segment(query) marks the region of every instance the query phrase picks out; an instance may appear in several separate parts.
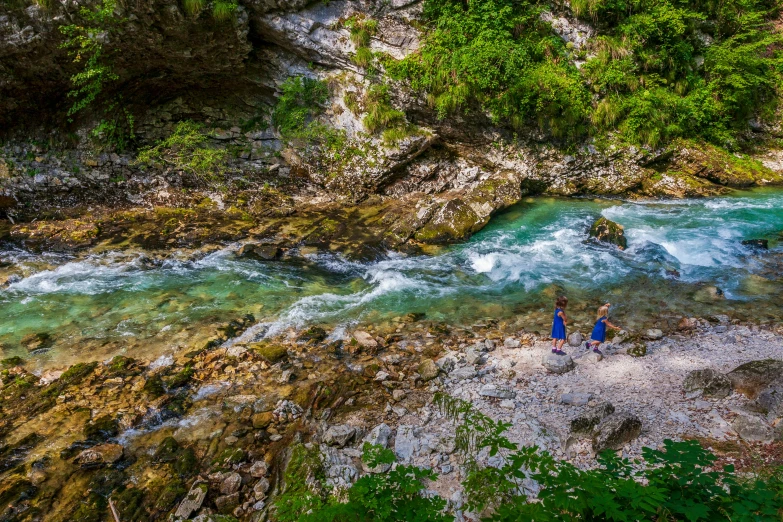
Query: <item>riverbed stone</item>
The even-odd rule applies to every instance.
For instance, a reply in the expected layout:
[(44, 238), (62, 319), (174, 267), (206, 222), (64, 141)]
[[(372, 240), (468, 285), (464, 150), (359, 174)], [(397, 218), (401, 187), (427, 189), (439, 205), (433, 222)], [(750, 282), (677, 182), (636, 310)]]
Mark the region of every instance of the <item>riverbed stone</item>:
[(683, 388), (688, 398), (695, 398), (703, 395), (716, 398), (724, 398), (728, 396), (732, 393), (732, 384), (728, 377), (717, 371), (711, 368), (691, 371), (684, 380), (683, 384)]
[(489, 383), (482, 386), (478, 394), (483, 397), (495, 398), (504, 399), (512, 399), (516, 397), (516, 392), (512, 389), (495, 384)]
[(743, 440), (754, 442), (759, 442), (768, 443), (774, 441), (775, 435), (773, 428), (762, 419), (753, 415), (747, 415), (741, 414), (732, 422), (731, 426)]
[(189, 519), (192, 515), (194, 513), (200, 509), (208, 493), (208, 487), (206, 483), (195, 483), (186, 496), (181, 502), (175, 513), (175, 518), (182, 519)]
[(361, 347), (371, 349), (376, 348), (378, 345), (377, 341), (368, 333), (364, 331), (355, 331), (353, 334), (353, 338)]
[(579, 332), (572, 332), (568, 337), (567, 341), (569, 345), (573, 347), (580, 347), (583, 341), (583, 335)]
[(659, 329), (648, 329), (645, 333), (645, 338), (649, 340), (658, 340), (662, 338), (663, 338), (663, 331)]
[(323, 439), (324, 443), (331, 446), (344, 447), (354, 436), (356, 432), (356, 428), (345, 424), (341, 424), (337, 425), (334, 425), (328, 428), (324, 435)]
[(242, 483), (242, 479), (240, 473), (233, 472), (226, 475), (223, 479), (220, 486), (220, 493), (224, 495), (229, 495), (239, 491)]
[(458, 368), (449, 373), (449, 378), (456, 380), (463, 380), (470, 379), (476, 377), (477, 373), (473, 367), (469, 366)]
[(627, 249), (627, 240), (624, 234), (624, 230), (623, 226), (604, 217), (600, 217), (592, 225), (589, 232), (589, 237), (599, 242), (611, 244), (616, 246), (621, 250)]
[(237, 256), (241, 258), (246, 258), (264, 261), (269, 261), (278, 259), (282, 255), (282, 251), (277, 245), (267, 245), (248, 243), (240, 247), (237, 252)]
[(418, 366), (417, 370), (423, 381), (426, 382), (436, 378), (441, 370), (438, 367), (432, 359), (424, 359)]
[(411, 425), (400, 425), (397, 430), (394, 447), (394, 452), (397, 457), (399, 462), (403, 464), (409, 464), (414, 455), (421, 447), (420, 437), (418, 435), (418, 428)]
[(517, 339), (513, 337), (507, 337), (504, 341), (504, 347), (506, 348), (513, 349), (518, 348), (521, 346), (521, 342)]
[(641, 418), (629, 412), (615, 412), (604, 418), (593, 430), (592, 443), (592, 448), (595, 453), (599, 453), (606, 449), (620, 449), (625, 444), (637, 438), (641, 432), (642, 426)]
[(643, 342), (636, 342), (627, 347), (626, 352), (629, 355), (633, 357), (642, 357), (647, 355), (647, 344)]
[(466, 350), (465, 355), (465, 359), (468, 364), (472, 365), (480, 363), (482, 357), (481, 352), (471, 347)]
[(571, 421), (570, 426), (571, 432), (576, 435), (590, 435), (595, 427), (606, 417), (615, 412), (615, 408), (610, 402), (604, 401), (582, 413)]
[(732, 383), (735, 390), (745, 395), (749, 398), (754, 399), (765, 389), (778, 379), (783, 373), (783, 360), (771, 359), (752, 361), (741, 365), (726, 374)]
[(575, 365), (572, 359), (569, 355), (561, 355), (553, 353), (546, 353), (543, 357), (541, 363), (548, 371), (558, 374), (564, 374), (574, 369)]
[(74, 462), (82, 468), (90, 468), (113, 464), (122, 458), (124, 451), (123, 446), (118, 444), (102, 444), (84, 450), (75, 458)]
[(696, 318), (684, 317), (678, 322), (678, 330), (683, 331), (688, 331), (696, 329), (698, 326), (698, 321)]
[(560, 402), (564, 404), (576, 406), (582, 406), (587, 405), (592, 398), (593, 398), (593, 394), (589, 393), (584, 393), (576, 392), (574, 393), (565, 393), (560, 396)]

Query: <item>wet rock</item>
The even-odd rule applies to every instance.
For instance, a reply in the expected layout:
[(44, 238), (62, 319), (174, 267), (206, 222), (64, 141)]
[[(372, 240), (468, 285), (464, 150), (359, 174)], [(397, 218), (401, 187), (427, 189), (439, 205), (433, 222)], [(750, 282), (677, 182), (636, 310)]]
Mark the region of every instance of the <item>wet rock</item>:
[(747, 240), (740, 241), (742, 245), (750, 247), (754, 249), (764, 250), (768, 250), (769, 247), (767, 239), (751, 239)]
[(504, 399), (512, 399), (516, 397), (516, 392), (512, 389), (501, 386), (494, 384), (490, 383), (482, 386), (479, 392), (479, 396), (486, 397)]
[(284, 346), (276, 343), (265, 341), (255, 343), (248, 344), (249, 349), (255, 352), (272, 364), (278, 362), (287, 356), (287, 348)]
[(778, 417), (783, 417), (783, 377), (774, 382), (760, 393), (757, 400), (758, 405), (765, 411)]
[(48, 349), (54, 344), (54, 340), (49, 333), (35, 333), (26, 335), (20, 340), (20, 344), (26, 348), (30, 352)]
[(694, 318), (683, 317), (678, 324), (678, 330), (683, 331), (688, 331), (696, 329), (698, 325), (698, 319)]
[(582, 344), (583, 340), (583, 335), (579, 332), (573, 332), (568, 336), (567, 341), (570, 346), (574, 347), (578, 347)]
[(241, 258), (246, 258), (265, 261), (269, 261), (279, 259), (283, 251), (278, 246), (272, 245), (265, 245), (249, 243), (242, 246), (237, 252), (237, 256)]
[(593, 430), (592, 443), (592, 448), (595, 453), (599, 453), (606, 449), (620, 449), (624, 444), (633, 440), (638, 437), (641, 432), (642, 426), (642, 422), (636, 415), (626, 412), (615, 412), (604, 418)]
[(73, 462), (83, 468), (90, 468), (113, 464), (122, 458), (124, 450), (122, 445), (117, 444), (102, 444), (82, 451)]
[(389, 440), (392, 434), (392, 429), (384, 423), (381, 423), (373, 428), (364, 438), (363, 441), (373, 445), (381, 446), (385, 448), (388, 446)]
[(593, 394), (589, 393), (565, 393), (560, 396), (560, 402), (564, 404), (576, 406), (582, 406), (587, 405), (589, 401), (593, 398)]
[(344, 424), (339, 425), (335, 425), (328, 428), (323, 437), (323, 442), (328, 445), (332, 446), (343, 447), (353, 438), (356, 432), (356, 428)]
[(608, 402), (603, 402), (589, 409), (571, 421), (570, 426), (571, 432), (576, 435), (590, 435), (595, 427), (606, 417), (615, 412), (614, 406)]
[(739, 415), (731, 424), (732, 427), (742, 439), (747, 441), (768, 443), (773, 441), (775, 437), (774, 429), (770, 426), (759, 417), (748, 415)]
[(560, 355), (552, 353), (548, 353), (543, 356), (541, 363), (547, 370), (553, 373), (560, 374), (566, 373), (574, 369), (575, 365), (572, 359), (569, 355)]
[(466, 366), (453, 370), (449, 375), (450, 378), (456, 380), (463, 380), (470, 379), (476, 377), (477, 373), (473, 367), (469, 366)]
[(327, 333), (325, 329), (321, 327), (317, 326), (311, 326), (303, 332), (297, 337), (297, 341), (304, 342), (312, 344), (316, 344), (321, 342), (327, 337)]
[(197, 483), (192, 486), (190, 490), (178, 507), (175, 513), (175, 518), (184, 519), (189, 519), (192, 515), (194, 513), (200, 509), (207, 495), (208, 487), (206, 483)]
[(419, 365), (417, 369), (418, 372), (424, 382), (430, 381), (438, 376), (440, 370), (432, 359), (424, 359)]
[(713, 369), (708, 368), (700, 370), (694, 370), (687, 375), (683, 383), (683, 388), (688, 398), (695, 398), (703, 395), (718, 398), (724, 398), (728, 396), (732, 393), (732, 384), (729, 378)]
[(600, 242), (612, 244), (623, 250), (627, 248), (627, 240), (624, 234), (624, 228), (620, 225), (602, 216), (592, 224), (589, 233), (589, 237)]
[(353, 334), (353, 338), (361, 347), (371, 349), (376, 348), (378, 345), (377, 341), (368, 333), (363, 331), (355, 331)]
[(658, 340), (663, 338), (663, 331), (659, 329), (648, 329), (645, 333), (645, 338), (649, 340)]
[(783, 360), (767, 359), (765, 360), (752, 361), (739, 366), (726, 375), (732, 383), (734, 389), (752, 399), (754, 399), (765, 389), (778, 379), (783, 373)]

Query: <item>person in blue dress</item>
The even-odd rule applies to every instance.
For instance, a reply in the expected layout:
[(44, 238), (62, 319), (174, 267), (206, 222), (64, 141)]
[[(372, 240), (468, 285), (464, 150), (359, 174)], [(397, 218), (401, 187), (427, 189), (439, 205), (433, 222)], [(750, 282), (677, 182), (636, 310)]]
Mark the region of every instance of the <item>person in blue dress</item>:
[(565, 309), (567, 306), (568, 300), (565, 296), (561, 296), (556, 299), (556, 307), (554, 313), (552, 331), (551, 336), (553, 340), (552, 353), (555, 353), (559, 355), (565, 355), (562, 349), (566, 339), (566, 331), (567, 317), (565, 313)]
[(609, 322), (608, 317), (610, 303), (606, 303), (597, 310), (597, 319), (589, 340), (585, 344), (585, 349), (592, 347), (593, 351), (600, 354), (599, 345), (605, 342), (607, 327), (617, 330), (622, 328)]

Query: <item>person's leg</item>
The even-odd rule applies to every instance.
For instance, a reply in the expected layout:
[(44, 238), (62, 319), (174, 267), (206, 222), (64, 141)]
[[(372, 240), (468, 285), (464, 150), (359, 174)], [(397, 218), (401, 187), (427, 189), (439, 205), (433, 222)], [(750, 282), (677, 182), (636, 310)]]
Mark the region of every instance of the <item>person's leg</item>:
[(558, 349), (557, 347), (558, 352), (562, 352), (562, 348), (565, 342), (565, 339), (560, 339), (558, 345)]

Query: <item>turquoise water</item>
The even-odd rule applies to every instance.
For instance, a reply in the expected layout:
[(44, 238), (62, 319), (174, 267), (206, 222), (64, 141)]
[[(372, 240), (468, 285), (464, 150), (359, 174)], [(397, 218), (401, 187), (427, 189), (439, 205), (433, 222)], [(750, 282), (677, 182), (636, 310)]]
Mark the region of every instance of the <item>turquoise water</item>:
[[(77, 360), (103, 358), (122, 353), (148, 358), (191, 346), (199, 338), (211, 334), (217, 324), (251, 312), (259, 322), (246, 337), (273, 335), (315, 323), (344, 328), (358, 323), (383, 321), (409, 312), (424, 312), (427, 319), (466, 325), (491, 318), (514, 320), (530, 330), (548, 330), (552, 298), (561, 292), (569, 296), (573, 327), (588, 327), (597, 304), (611, 300), (613, 318), (625, 327), (670, 326), (681, 315), (724, 313), (764, 321), (778, 320), (783, 313), (783, 246), (776, 241), (783, 228), (783, 191), (764, 189), (721, 198), (644, 203), (579, 199), (530, 199), (495, 217), (490, 225), (465, 243), (451, 247), (434, 256), (404, 256), (394, 253), (370, 263), (351, 262), (335, 255), (319, 254), (305, 261), (263, 262), (236, 259), (232, 247), (187, 261), (174, 256), (163, 261), (117, 253), (78, 259), (51, 255), (43, 257), (14, 250), (0, 251), (0, 261), (30, 268), (43, 261), (51, 265), (0, 290), (3, 320), (0, 329), (3, 356), (28, 355), (19, 342), (28, 334), (49, 333), (53, 345), (28, 356), (42, 366), (69, 364)], [(585, 243), (588, 226), (601, 214), (624, 225), (630, 246), (626, 251)], [(741, 239), (770, 238), (770, 251), (760, 253), (740, 244)], [(705, 287), (720, 287), (725, 298), (713, 301)]]

